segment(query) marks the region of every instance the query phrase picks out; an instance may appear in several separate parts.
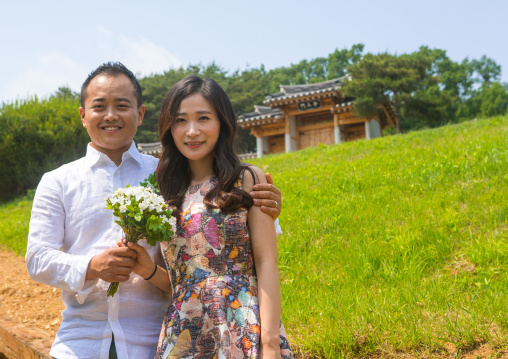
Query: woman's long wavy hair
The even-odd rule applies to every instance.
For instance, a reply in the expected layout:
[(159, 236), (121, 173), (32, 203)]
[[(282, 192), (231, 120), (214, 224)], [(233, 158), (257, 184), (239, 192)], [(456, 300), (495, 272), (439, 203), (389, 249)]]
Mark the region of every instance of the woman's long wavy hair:
[(214, 81), (210, 79), (204, 79), (197, 76), (188, 76), (175, 84), (164, 97), (158, 122), (158, 128), (162, 146), (162, 152), (156, 172), (156, 178), (160, 192), (170, 206), (181, 208), (185, 194), (191, 182), (191, 176), (189, 168), (188, 159), (180, 152), (175, 144), (171, 131), (171, 127), (175, 122), (181, 101), (190, 95), (199, 94), (203, 96), (215, 110), (220, 120), (220, 133), (216, 144), (213, 150), (213, 171), (218, 180), (217, 185), (204, 197), (204, 203), (210, 208), (220, 208), (223, 213), (230, 213), (242, 207), (248, 209), (254, 204), (250, 195), (244, 191), (234, 187), (241, 173), (247, 168), (255, 180), (254, 172), (247, 167), (242, 165), (234, 150), (234, 144), (237, 128), (236, 117), (231, 102), (222, 88)]

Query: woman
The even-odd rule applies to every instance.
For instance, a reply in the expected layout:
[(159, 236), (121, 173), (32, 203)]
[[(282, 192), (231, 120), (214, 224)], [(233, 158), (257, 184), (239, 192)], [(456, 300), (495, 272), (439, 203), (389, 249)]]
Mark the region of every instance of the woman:
[(232, 105), (221, 87), (212, 80), (189, 76), (178, 82), (165, 96), (159, 119), (159, 130), (163, 149), (156, 175), (161, 195), (177, 210), (179, 217), (177, 233), (172, 240), (161, 245), (171, 284), (160, 274), (152, 276), (158, 269), (140, 246), (129, 243), (138, 253), (138, 264), (133, 271), (149, 280), (166, 291), (172, 291), (172, 301), (163, 324), (156, 358), (293, 358), (292, 353), (280, 318), (281, 306), (275, 229), (272, 217), (254, 205), (249, 193), (254, 184), (267, 182), (260, 168), (242, 166), (233, 148), (237, 125)]

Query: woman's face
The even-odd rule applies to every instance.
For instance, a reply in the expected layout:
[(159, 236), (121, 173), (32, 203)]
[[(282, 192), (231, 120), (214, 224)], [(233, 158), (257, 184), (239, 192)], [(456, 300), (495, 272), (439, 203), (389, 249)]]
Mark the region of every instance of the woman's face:
[(201, 94), (197, 93), (188, 96), (182, 100), (178, 109), (175, 121), (171, 127), (171, 132), (175, 143), (179, 151), (190, 161), (196, 161), (206, 159), (213, 159), (213, 150), (217, 142), (220, 131), (220, 120), (215, 110), (207, 100)]

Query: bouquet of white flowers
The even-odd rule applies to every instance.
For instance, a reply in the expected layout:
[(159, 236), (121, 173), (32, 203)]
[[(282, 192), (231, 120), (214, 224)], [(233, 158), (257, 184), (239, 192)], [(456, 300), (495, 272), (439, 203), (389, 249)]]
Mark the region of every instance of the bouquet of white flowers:
[[(159, 195), (157, 187), (153, 185), (154, 181), (153, 174), (139, 186), (130, 187), (128, 184), (125, 188), (117, 189), (111, 197), (106, 198), (107, 208), (113, 210), (115, 216), (119, 218), (115, 223), (121, 226), (124, 232), (125, 236), (127, 242), (137, 243), (139, 239), (145, 238), (150, 245), (155, 246), (157, 241), (166, 241), (174, 234), (176, 226), (176, 219), (172, 216), (172, 212), (164, 201), (163, 197)], [(114, 296), (118, 288), (119, 282), (112, 282), (108, 290), (108, 296)]]

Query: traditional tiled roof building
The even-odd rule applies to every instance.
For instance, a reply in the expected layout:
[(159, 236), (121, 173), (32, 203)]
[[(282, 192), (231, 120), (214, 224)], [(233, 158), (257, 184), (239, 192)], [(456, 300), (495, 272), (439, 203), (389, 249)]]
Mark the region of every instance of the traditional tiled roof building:
[(368, 139), (381, 136), (382, 129), (387, 126), (394, 126), (395, 118), (390, 106), (386, 104), (380, 107), (379, 114), (370, 118), (361, 118), (352, 113), (353, 99), (344, 97), (341, 92), (342, 84), (346, 77), (336, 79), (319, 83), (303, 85), (280, 85), (280, 92), (266, 96), (264, 102), (265, 106), (255, 106), (254, 112), (244, 113), (238, 117), (238, 123), (241, 128), (250, 130), (257, 140), (257, 156), (261, 157), (266, 154), (285, 152), (290, 152), (308, 147), (314, 147), (321, 143), (327, 145), (364, 138)]
[(153, 143), (138, 143), (137, 146), (138, 151), (144, 154), (151, 155), (155, 157), (159, 158), (162, 151), (162, 146), (160, 142), (155, 142)]

